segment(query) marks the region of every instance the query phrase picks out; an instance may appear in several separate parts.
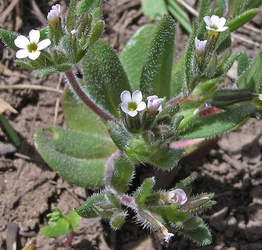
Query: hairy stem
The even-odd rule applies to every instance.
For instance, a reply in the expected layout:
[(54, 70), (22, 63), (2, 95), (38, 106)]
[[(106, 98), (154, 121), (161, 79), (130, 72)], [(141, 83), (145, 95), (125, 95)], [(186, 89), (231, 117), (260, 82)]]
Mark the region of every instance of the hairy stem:
[(71, 70), (65, 72), (65, 76), (66, 76), (71, 86), (76, 93), (83, 102), (92, 110), (98, 115), (102, 118), (107, 121), (109, 120), (113, 120), (114, 118), (110, 115), (107, 113), (91, 100), (85, 93), (78, 82), (75, 76)]

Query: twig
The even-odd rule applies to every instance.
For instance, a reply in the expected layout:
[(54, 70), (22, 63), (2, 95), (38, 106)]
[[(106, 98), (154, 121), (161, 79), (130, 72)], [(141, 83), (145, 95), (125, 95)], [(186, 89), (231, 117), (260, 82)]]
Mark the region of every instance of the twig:
[(260, 43), (254, 42), (248, 38), (246, 38), (240, 35), (234, 33), (230, 34), (232, 35), (232, 37), (240, 41), (253, 46), (260, 47), (261, 45)]
[(15, 89), (29, 89), (41, 91), (48, 91), (60, 94), (63, 94), (63, 91), (58, 89), (51, 88), (51, 87), (35, 85), (25, 84), (15, 84), (17, 85), (0, 86), (0, 90)]
[(8, 6), (2, 14), (1, 12), (0, 23), (3, 23), (8, 15), (10, 15), (10, 13), (17, 4), (19, 1), (20, 0), (13, 0)]
[(46, 17), (43, 14), (34, 0), (31, 0), (32, 12), (38, 19), (43, 25), (46, 25), (47, 21)]
[(199, 13), (198, 15), (198, 12), (189, 5), (183, 0), (176, 0), (176, 2), (182, 6), (187, 10), (189, 11), (187, 12), (189, 12), (195, 16), (198, 17)]

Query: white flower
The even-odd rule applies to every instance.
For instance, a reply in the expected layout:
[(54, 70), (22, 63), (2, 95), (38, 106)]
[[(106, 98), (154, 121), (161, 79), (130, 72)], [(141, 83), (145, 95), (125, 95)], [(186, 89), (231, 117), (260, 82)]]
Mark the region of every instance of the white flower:
[(61, 7), (60, 4), (57, 4), (52, 6), (50, 11), (48, 13), (47, 18), (49, 21), (56, 20), (59, 16)]
[(122, 102), (120, 105), (121, 108), (123, 112), (124, 112), (130, 116), (133, 117), (137, 115), (139, 110), (140, 111), (145, 110), (146, 106), (145, 102), (142, 101), (142, 95), (141, 91), (137, 90), (131, 96), (130, 92), (125, 90), (125, 91), (122, 92), (120, 96)]
[(171, 191), (168, 193), (168, 202), (172, 204), (181, 205), (185, 204), (187, 201), (187, 197), (185, 192), (183, 191), (185, 190), (180, 189), (176, 189)]
[(152, 95), (154, 96), (148, 96), (147, 99), (148, 103), (147, 104), (147, 109), (150, 111), (161, 111), (162, 109), (161, 104), (163, 100), (162, 98), (158, 98), (158, 96), (156, 95)]
[(22, 35), (18, 36), (14, 41), (14, 44), (19, 48), (21, 49), (16, 52), (16, 57), (19, 59), (28, 57), (32, 60), (33, 60), (37, 59), (40, 55), (41, 52), (39, 51), (49, 46), (51, 43), (50, 39), (45, 39), (39, 42), (40, 36), (40, 31), (38, 30), (31, 30), (29, 33), (29, 39), (26, 37)]
[(202, 40), (204, 41), (199, 40), (196, 36), (195, 39), (195, 51), (198, 56), (200, 56), (204, 53), (207, 42), (207, 40)]
[(223, 17), (219, 18), (217, 15), (213, 15), (210, 17), (211, 16), (206, 16), (205, 15), (204, 20), (206, 24), (206, 29), (212, 31), (218, 32), (222, 32), (229, 28), (226, 26), (224, 26), (226, 22), (226, 19)]

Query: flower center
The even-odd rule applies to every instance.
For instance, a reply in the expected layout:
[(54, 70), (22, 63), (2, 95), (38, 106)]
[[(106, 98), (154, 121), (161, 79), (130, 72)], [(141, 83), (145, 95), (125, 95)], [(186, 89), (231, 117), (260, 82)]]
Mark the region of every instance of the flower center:
[(33, 53), (37, 51), (37, 44), (36, 43), (32, 43), (28, 45), (28, 51), (31, 53)]
[(135, 111), (137, 108), (137, 104), (134, 102), (129, 102), (128, 105), (128, 110), (131, 111)]
[(218, 28), (216, 25), (212, 25), (209, 27), (215, 30), (219, 29)]

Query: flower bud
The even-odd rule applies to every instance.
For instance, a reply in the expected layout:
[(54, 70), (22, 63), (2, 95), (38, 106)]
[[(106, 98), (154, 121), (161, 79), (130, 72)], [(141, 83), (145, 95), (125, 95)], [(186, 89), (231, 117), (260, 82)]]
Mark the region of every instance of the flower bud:
[(158, 96), (156, 95), (152, 95), (154, 96), (148, 96), (147, 99), (148, 103), (147, 104), (147, 110), (150, 111), (161, 111), (162, 109), (161, 104), (163, 100), (162, 98), (158, 98)]
[(197, 56), (201, 57), (204, 53), (207, 42), (207, 40), (202, 40), (204, 41), (199, 40), (196, 36), (195, 39), (195, 52)]
[(47, 19), (51, 25), (55, 27), (58, 24), (59, 20), (59, 16), (61, 7), (60, 4), (57, 4), (52, 6), (50, 11), (48, 12)]

